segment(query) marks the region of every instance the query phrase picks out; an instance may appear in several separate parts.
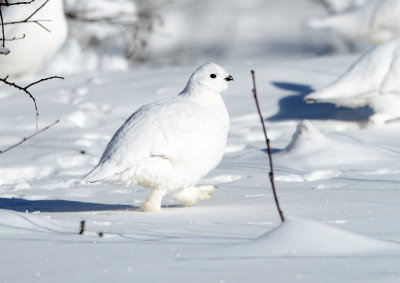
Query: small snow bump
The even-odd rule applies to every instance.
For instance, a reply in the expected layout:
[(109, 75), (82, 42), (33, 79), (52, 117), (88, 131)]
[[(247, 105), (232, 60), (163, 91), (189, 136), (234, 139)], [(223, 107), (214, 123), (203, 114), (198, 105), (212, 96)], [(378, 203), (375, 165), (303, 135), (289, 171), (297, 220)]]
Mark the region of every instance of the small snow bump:
[(75, 93), (80, 96), (83, 96), (87, 94), (89, 90), (89, 88), (85, 87), (81, 87), (76, 89), (75, 88)]
[(220, 176), (216, 176), (213, 178), (209, 178), (211, 179), (203, 180), (207, 183), (227, 183), (236, 181), (244, 178), (244, 176), (240, 175), (218, 175)]
[(31, 188), (30, 184), (25, 182), (23, 183), (21, 183), (14, 186), (14, 190), (19, 191), (19, 190), (23, 190)]
[(290, 174), (288, 175), (275, 175), (275, 179), (276, 181), (289, 182), (304, 182), (305, 180), (302, 176), (295, 174)]
[(81, 111), (75, 111), (67, 116), (67, 120), (68, 120), (73, 123), (77, 126), (82, 128), (85, 127), (87, 120), (86, 114)]
[(236, 145), (232, 144), (228, 144), (225, 149), (225, 153), (233, 153), (241, 151), (245, 149), (245, 145), (243, 144)]
[(303, 175), (304, 179), (308, 182), (316, 181), (321, 180), (325, 180), (337, 177), (341, 175), (342, 174), (340, 171), (330, 170), (316, 170), (318, 171), (314, 171), (308, 174)]

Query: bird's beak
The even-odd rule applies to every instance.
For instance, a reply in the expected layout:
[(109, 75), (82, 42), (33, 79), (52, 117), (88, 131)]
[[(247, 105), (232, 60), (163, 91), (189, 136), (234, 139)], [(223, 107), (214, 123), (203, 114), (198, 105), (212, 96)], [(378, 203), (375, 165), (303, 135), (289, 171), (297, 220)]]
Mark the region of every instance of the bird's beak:
[(224, 79), (227, 81), (232, 81), (233, 79), (234, 78), (230, 75)]

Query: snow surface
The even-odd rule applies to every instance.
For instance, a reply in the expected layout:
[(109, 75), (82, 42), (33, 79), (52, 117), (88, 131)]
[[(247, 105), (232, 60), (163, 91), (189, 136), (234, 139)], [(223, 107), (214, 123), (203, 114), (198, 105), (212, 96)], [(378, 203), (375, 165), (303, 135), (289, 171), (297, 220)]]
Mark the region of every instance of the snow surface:
[[(304, 93), (326, 84), (354, 62), (355, 56), (328, 58), (270, 65), (224, 66), (236, 79), (224, 96), (231, 118), (231, 126), (227, 151), (221, 165), (201, 182), (218, 186), (213, 198), (192, 207), (182, 207), (170, 199), (165, 199), (162, 213), (139, 213), (139, 206), (149, 191), (140, 187), (123, 187), (101, 184), (82, 184), (79, 179), (94, 165), (115, 130), (140, 105), (178, 92), (194, 67), (153, 69), (143, 67), (129, 72), (90, 74), (70, 77), (64, 81), (51, 81), (35, 86), (40, 114), (39, 122), (41, 127), (59, 118), (61, 123), (14, 150), (0, 156), (0, 227), (2, 282), (105, 282), (109, 281), (166, 282), (232, 282), (253, 281), (292, 282), (299, 279), (309, 282), (398, 282), (400, 274), (400, 227), (398, 216), (400, 212), (399, 157), (398, 141), (400, 134), (395, 126), (376, 129), (361, 129), (368, 111), (337, 108), (329, 104), (309, 105), (303, 102)], [(33, 106), (28, 98), (9, 88), (1, 87), (2, 95), (1, 130), (1, 149), (35, 130)], [(278, 192), (284, 212), (291, 220), (280, 226), (267, 179), (268, 168), (263, 137), (251, 93), (250, 68), (255, 69), (262, 109), (266, 118), (273, 148)], [(297, 125), (303, 119), (310, 120), (303, 125), (311, 129), (311, 140), (295, 134)], [(78, 236), (79, 222), (86, 219), (86, 233)]]
[[(213, 25), (208, 14), (200, 14), (193, 20), (206, 23), (207, 28), (192, 33), (190, 41), (184, 41), (192, 26), (179, 26), (179, 17), (172, 23), (166, 19), (165, 30), (177, 32), (169, 40), (186, 44), (183, 49), (196, 51), (182, 54), (183, 66), (144, 66), (121, 72), (87, 71), (84, 61), (63, 58), (60, 62), (73, 70), (82, 69), (85, 73), (66, 76), (66, 80), (50, 80), (34, 86), (30, 89), (38, 101), (40, 129), (59, 118), (61, 123), (0, 157), (0, 282), (295, 282), (399, 282), (400, 274), (400, 175), (399, 122), (376, 128), (364, 128), (373, 111), (367, 107), (354, 109), (342, 108), (326, 103), (307, 105), (303, 100), (306, 95), (334, 80), (360, 56), (338, 56), (297, 61), (293, 59), (315, 56), (315, 47), (326, 39), (337, 44), (337, 38), (328, 32), (323, 40), (300, 26), (301, 21), (324, 10), (314, 1), (271, 1), (271, 5), (264, 9), (249, 8), (240, 1), (222, 2), (217, 19), (222, 25)], [(178, 206), (172, 198), (165, 198), (162, 213), (140, 213), (139, 206), (149, 193), (146, 188), (81, 183), (81, 177), (95, 165), (112, 135), (131, 113), (143, 104), (171, 96), (181, 90), (194, 68), (205, 59), (219, 62), (235, 79), (223, 96), (231, 118), (231, 126), (224, 158), (219, 166), (202, 180), (201, 184), (218, 186), (213, 198), (191, 207)], [(0, 84), (0, 150), (35, 131), (35, 114), (32, 102), (26, 95)], [(268, 165), (264, 139), (250, 91), (252, 87), (250, 69), (255, 69), (260, 102), (271, 140), (277, 187), (281, 205), (288, 221), (282, 225), (276, 212), (268, 179)], [(160, 45), (160, 62), (179, 49), (166, 43), (167, 47)], [(81, 220), (85, 220), (86, 227), (84, 235), (78, 234)], [(266, 19), (266, 24), (260, 25), (259, 17)], [(183, 1), (177, 4), (180, 8), (187, 6)], [(167, 13), (174, 14), (171, 5)], [(254, 7), (258, 7), (259, 1), (254, 0)]]

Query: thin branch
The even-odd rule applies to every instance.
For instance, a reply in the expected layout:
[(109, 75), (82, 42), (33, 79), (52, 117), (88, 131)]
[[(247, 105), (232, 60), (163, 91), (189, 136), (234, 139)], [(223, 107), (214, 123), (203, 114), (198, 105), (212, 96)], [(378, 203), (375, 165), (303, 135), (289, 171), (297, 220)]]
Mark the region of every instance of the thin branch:
[(57, 78), (60, 79), (64, 79), (64, 77), (56, 76), (50, 76), (52, 77), (43, 78), (28, 85), (24, 88), (25, 90), (34, 85), (44, 81)]
[(5, 0), (5, 3), (0, 3), (0, 6), (6, 6), (21, 5), (30, 4), (36, 0), (26, 1), (22, 1), (13, 3), (9, 3), (8, 0)]
[(255, 73), (252, 69), (251, 72), (253, 83), (253, 87), (252, 92), (256, 105), (257, 109), (261, 122), (265, 139), (267, 147), (270, 169), (269, 175), (269, 179), (271, 184), (275, 202), (281, 221), (284, 222), (285, 218), (283, 212), (280, 207), (279, 202), (276, 191), (274, 180), (274, 175), (272, 159), (272, 154), (271, 150), (270, 141), (267, 135), (267, 132), (262, 114), (260, 108), (257, 96), (255, 77)]
[(31, 15), (27, 17), (24, 21), (28, 21), (30, 19), (40, 10), (50, 1), (48, 0), (46, 0), (43, 4), (36, 9)]
[(22, 87), (12, 82), (7, 81), (8, 77), (7, 75), (4, 79), (0, 78), (0, 81), (8, 85), (18, 89), (26, 93), (32, 100), (33, 101), (36, 113), (36, 129), (38, 129), (38, 118), (39, 114), (37, 105), (35, 97), (32, 95), (28, 89), (29, 88), (34, 85), (44, 81), (56, 78), (60, 79), (64, 79), (63, 77), (55, 76), (44, 78), (34, 82), (24, 87)]
[(4, 150), (0, 150), (0, 154), (2, 154), (20, 145), (30, 139), (47, 130), (56, 124), (59, 123), (60, 120), (56, 120), (56, 121), (40, 130), (35, 132), (35, 133), (27, 137), (24, 137), (22, 140), (15, 144), (9, 147)]
[[(41, 22), (51, 22), (51, 20), (39, 20), (41, 19), (35, 20), (31, 20), (31, 18), (41, 10), (49, 1), (50, 0), (46, 0), (45, 2), (34, 11), (26, 18), (24, 20), (9, 22), (2, 22), (3, 29), (5, 25), (17, 24), (30, 23), (34, 23), (38, 25), (42, 28), (48, 32), (52, 32), (49, 29), (44, 26)], [(6, 4), (2, 6), (6, 6), (15, 5), (19, 3), (22, 4), (29, 4), (33, 2), (34, 1), (29, 1), (31, 2), (19, 2), (12, 4)], [(1, 11), (1, 7), (0, 5), (0, 9)], [(3, 36), (4, 38), (4, 33)]]
[[(12, 41), (24, 39), (26, 36), (24, 33), (23, 35), (19, 37), (15, 36), (12, 38), (7, 38), (3, 40), (8, 41)], [(0, 39), (2, 40), (4, 39), (3, 38)]]
[(4, 22), (2, 13), (1, 6), (0, 7), (0, 18), (1, 22), (2, 36), (2, 47), (5, 48), (5, 37)]

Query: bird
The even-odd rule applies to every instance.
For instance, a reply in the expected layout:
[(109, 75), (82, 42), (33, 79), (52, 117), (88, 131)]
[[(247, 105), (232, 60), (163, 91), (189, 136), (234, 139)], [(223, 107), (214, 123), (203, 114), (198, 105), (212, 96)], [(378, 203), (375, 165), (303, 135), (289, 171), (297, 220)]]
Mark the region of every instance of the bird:
[[(8, 55), (0, 55), (0, 76), (4, 77), (8, 76), (10, 79), (22, 81), (31, 79), (39, 71), (44, 67), (62, 46), (67, 36), (68, 28), (64, 12), (63, 0), (37, 0), (29, 4), (5, 6), (1, 6), (5, 23), (15, 22), (27, 20), (28, 22), (12, 24), (8, 24), (4, 26), (6, 39), (5, 44), (10, 51)], [(22, 1), (10, 0), (10, 4)]]
[(362, 54), (346, 71), (330, 84), (304, 97), (305, 101), (309, 103), (322, 102), (329, 102), (341, 106), (352, 108), (367, 106), (371, 107), (374, 113), (369, 119), (371, 126), (376, 125), (382, 125), (397, 119), (400, 117), (400, 86), (398, 82), (400, 81), (400, 36), (399, 36), (387, 42), (377, 46)]
[(385, 42), (395, 37), (400, 34), (400, 1), (396, 0), (370, 0), (352, 10), (326, 17), (322, 19), (314, 19), (307, 22), (307, 26), (314, 29), (330, 29), (336, 31), (347, 40), (363, 43), (371, 43), (375, 45)]
[(140, 210), (144, 212), (160, 211), (162, 199), (166, 194), (170, 195), (178, 202), (188, 206), (202, 200), (211, 198), (211, 193), (217, 187), (210, 185), (196, 186), (197, 182), (220, 163), (225, 149), (229, 127), (229, 116), (224, 102), (220, 93), (228, 89), (228, 83), (234, 79), (220, 66), (214, 63), (205, 63), (198, 67), (191, 75), (184, 89), (177, 95), (145, 105), (136, 110), (116, 132), (109, 142), (96, 167), (85, 176), (83, 180), (90, 183), (102, 181), (129, 186), (136, 185), (151, 189), (150, 193), (146, 200), (141, 204)]

